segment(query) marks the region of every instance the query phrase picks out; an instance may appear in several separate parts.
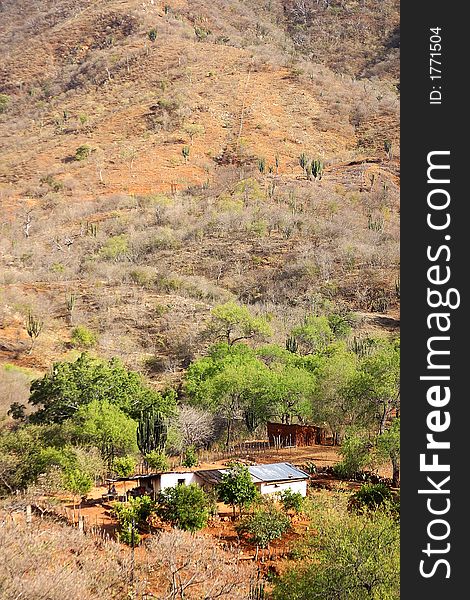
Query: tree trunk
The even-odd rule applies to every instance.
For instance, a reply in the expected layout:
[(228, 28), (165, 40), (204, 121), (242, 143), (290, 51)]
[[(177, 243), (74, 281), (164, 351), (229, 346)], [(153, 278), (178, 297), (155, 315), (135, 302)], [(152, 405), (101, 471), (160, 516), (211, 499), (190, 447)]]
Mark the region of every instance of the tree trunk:
[(227, 430), (226, 447), (228, 451), (228, 449), (230, 444), (231, 430), (231, 426), (232, 424), (231, 419), (228, 419), (227, 426)]
[(400, 470), (399, 463), (396, 457), (391, 457), (392, 465), (392, 476), (393, 486), (397, 488), (400, 486)]

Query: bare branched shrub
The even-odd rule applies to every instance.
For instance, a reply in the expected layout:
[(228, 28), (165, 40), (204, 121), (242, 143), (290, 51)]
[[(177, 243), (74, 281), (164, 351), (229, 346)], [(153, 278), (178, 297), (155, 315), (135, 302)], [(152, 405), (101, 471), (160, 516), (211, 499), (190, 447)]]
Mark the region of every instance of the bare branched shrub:
[(184, 447), (194, 446), (196, 448), (205, 446), (214, 439), (214, 416), (210, 413), (199, 408), (186, 405), (180, 407), (178, 415), (178, 429), (181, 434)]
[(72, 528), (34, 519), (30, 526), (7, 519), (0, 528), (0, 599), (7, 600), (23, 597), (38, 600), (97, 600), (114, 598), (124, 600), (130, 590), (130, 556), (126, 556), (118, 544), (111, 542), (98, 542), (91, 537), (87, 537)]
[(229, 600), (244, 600), (249, 596), (250, 578), (255, 577), (255, 564), (238, 561), (237, 552), (224, 551), (215, 544), (212, 538), (193, 535), (188, 532), (173, 530), (169, 532), (163, 532), (149, 543), (150, 568), (161, 570), (159, 574), (163, 581), (167, 591), (160, 597), (169, 600), (195, 600), (199, 598), (213, 599), (218, 598)]

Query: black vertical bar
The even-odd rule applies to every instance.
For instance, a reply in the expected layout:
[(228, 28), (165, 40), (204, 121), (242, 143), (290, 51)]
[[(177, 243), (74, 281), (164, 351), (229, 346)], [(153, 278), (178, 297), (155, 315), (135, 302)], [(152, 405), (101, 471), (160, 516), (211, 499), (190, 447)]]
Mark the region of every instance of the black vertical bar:
[[(425, 2), (402, 2), (401, 9), (401, 158), (402, 177), (401, 200), (402, 397), (401, 518), (401, 597), (405, 599), (434, 599), (467, 597), (467, 539), (470, 532), (466, 490), (468, 406), (470, 402), (464, 383), (464, 374), (469, 370), (466, 346), (469, 328), (465, 312), (468, 294), (469, 236), (466, 217), (469, 192), (464, 187), (465, 170), (463, 145), (469, 134), (468, 108), (465, 103), (468, 75), (466, 43), (470, 36), (461, 3), (429, 0)], [(444, 298), (451, 289), (449, 304), (456, 305), (460, 296), (460, 307), (430, 306), (428, 290), (439, 290)], [(442, 394), (449, 388), (450, 400), (438, 407), (432, 406), (428, 398), (432, 385)], [(436, 460), (440, 466), (449, 464), (450, 470), (429, 471), (420, 466), (420, 454), (425, 454), (424, 465)], [(436, 440), (450, 443), (450, 448), (427, 449), (429, 433)], [(429, 161), (450, 166), (450, 170), (436, 169), (428, 174)], [(432, 348), (451, 352), (429, 357), (429, 342)], [(437, 434), (430, 427), (444, 426), (449, 416), (450, 426)], [(439, 323), (443, 329), (450, 323), (449, 331), (439, 331), (435, 313), (443, 314)], [(434, 230), (427, 221), (440, 227), (450, 218), (449, 227)], [(449, 381), (422, 379), (431, 376), (450, 377)], [(447, 283), (431, 283), (429, 278), (441, 280), (451, 274)], [(428, 206), (440, 203), (443, 207), (450, 197), (449, 205), (441, 210)], [(438, 305), (438, 296), (434, 293), (430, 301)], [(451, 338), (430, 341), (433, 336)], [(429, 368), (436, 363), (443, 368)], [(427, 271), (438, 264), (438, 270)]]

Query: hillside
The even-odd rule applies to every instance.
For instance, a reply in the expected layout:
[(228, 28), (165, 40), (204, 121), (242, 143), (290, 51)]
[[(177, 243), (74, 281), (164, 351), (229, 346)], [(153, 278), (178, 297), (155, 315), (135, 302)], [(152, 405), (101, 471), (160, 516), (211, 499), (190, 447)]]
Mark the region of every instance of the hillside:
[[(225, 1), (50, 0), (42, 2), (3, 0), (0, 4), (1, 35), (0, 48), (1, 139), (0, 178), (1, 226), (0, 361), (44, 372), (55, 359), (75, 356), (70, 331), (79, 324), (95, 332), (99, 356), (121, 356), (129, 367), (147, 372), (157, 384), (179, 379), (183, 369), (208, 346), (203, 333), (211, 308), (232, 298), (249, 306), (255, 314), (268, 314), (274, 325), (273, 341), (282, 344), (291, 329), (309, 313), (329, 305), (357, 313), (356, 334), (395, 331), (398, 326), (399, 280), (398, 274), (399, 162), (397, 68), (398, 1), (267, 2)], [(309, 180), (298, 163), (302, 152), (325, 163), (322, 179)], [(29, 311), (44, 323), (32, 353), (24, 323)], [(66, 307), (73, 296), (73, 316)]]

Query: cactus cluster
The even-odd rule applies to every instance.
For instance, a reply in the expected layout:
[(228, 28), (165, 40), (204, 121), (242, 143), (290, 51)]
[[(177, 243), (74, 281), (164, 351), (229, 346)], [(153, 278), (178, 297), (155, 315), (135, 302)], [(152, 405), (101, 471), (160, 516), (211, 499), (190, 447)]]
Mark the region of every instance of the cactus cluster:
[(295, 337), (294, 336), (291, 336), (287, 337), (285, 345), (287, 350), (292, 353), (297, 353), (298, 351), (298, 343)]
[(264, 582), (256, 581), (258, 582), (251, 582), (250, 585), (249, 600), (265, 600), (266, 596), (265, 591), (265, 587)]
[(383, 215), (374, 218), (369, 212), (368, 219), (368, 229), (374, 231), (378, 232), (382, 232), (384, 229), (384, 225), (385, 221)]
[(323, 162), (319, 159), (315, 159), (311, 160), (304, 152), (299, 157), (299, 163), (301, 167), (305, 173), (308, 180), (312, 180), (312, 178), (316, 180), (321, 180), (323, 174), (324, 168)]
[(155, 450), (163, 450), (167, 439), (168, 427), (164, 416), (159, 411), (152, 411), (146, 414), (142, 414), (138, 424), (137, 433), (137, 444), (141, 452), (144, 456)]

